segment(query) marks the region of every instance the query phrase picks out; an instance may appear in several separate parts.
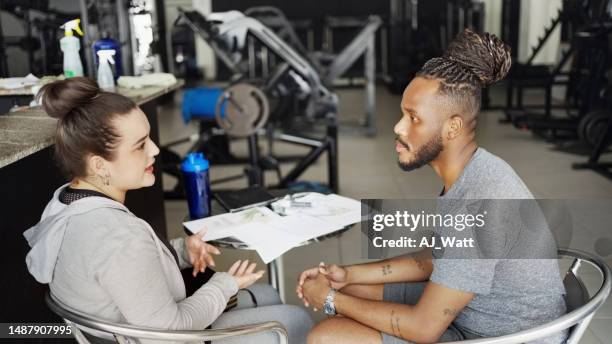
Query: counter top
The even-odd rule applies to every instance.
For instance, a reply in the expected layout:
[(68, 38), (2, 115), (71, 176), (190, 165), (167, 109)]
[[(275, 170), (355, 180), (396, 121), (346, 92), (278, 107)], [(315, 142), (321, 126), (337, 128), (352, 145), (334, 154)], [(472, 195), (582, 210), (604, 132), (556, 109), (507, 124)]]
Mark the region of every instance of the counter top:
[(8, 89), (0, 88), (0, 96), (28, 96), (32, 95), (33, 97), (33, 91), (31, 86), (27, 86), (29, 87), (25, 87), (14, 89)]
[(176, 83), (172, 85), (167, 87), (155, 86), (146, 87), (138, 89), (133, 89), (123, 88), (119, 87), (116, 92), (132, 99), (139, 106), (161, 96), (181, 88), (183, 87), (185, 83), (183, 79), (178, 79)]
[[(19, 111), (11, 112), (0, 116), (0, 168), (10, 164), (48, 147), (53, 144), (53, 138), (57, 124), (57, 120), (48, 116), (41, 107), (37, 107)], [(138, 105), (144, 104), (156, 98), (180, 88), (184, 85), (184, 80), (179, 80), (174, 84), (167, 87), (160, 87), (154, 86), (137, 89), (130, 89), (118, 88), (116, 92), (130, 98)]]

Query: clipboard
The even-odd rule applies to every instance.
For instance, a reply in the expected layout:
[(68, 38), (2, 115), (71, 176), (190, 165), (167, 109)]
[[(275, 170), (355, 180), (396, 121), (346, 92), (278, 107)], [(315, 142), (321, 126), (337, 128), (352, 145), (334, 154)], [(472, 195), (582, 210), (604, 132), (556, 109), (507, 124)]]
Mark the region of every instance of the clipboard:
[(214, 193), (214, 198), (230, 213), (247, 209), (253, 207), (264, 206), (280, 198), (270, 193), (269, 191), (262, 187), (253, 187), (234, 191), (223, 191)]

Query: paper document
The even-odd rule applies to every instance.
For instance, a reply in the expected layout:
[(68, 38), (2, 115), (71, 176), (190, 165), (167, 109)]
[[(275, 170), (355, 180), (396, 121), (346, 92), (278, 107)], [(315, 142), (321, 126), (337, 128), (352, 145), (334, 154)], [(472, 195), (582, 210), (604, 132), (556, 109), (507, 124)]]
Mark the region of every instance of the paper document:
[[(263, 262), (267, 264), (280, 256), (284, 253), (295, 247), (304, 241), (302, 237), (294, 235), (289, 232), (271, 226), (252, 228), (250, 228), (241, 231), (235, 236), (257, 251)], [(249, 225), (245, 225), (245, 227), (249, 227)]]
[(188, 230), (194, 234), (205, 228), (208, 230), (202, 240), (210, 241), (233, 236), (237, 228), (242, 225), (247, 224), (259, 225), (268, 223), (281, 217), (268, 208), (264, 207), (257, 207), (248, 209), (243, 211), (212, 216), (196, 220), (185, 222), (183, 224)]
[(292, 208), (290, 199), (283, 199), (272, 204), (274, 209), (281, 209), (273, 204), (281, 205), (285, 216), (280, 216), (268, 208), (264, 207), (251, 208), (240, 212), (219, 215), (183, 223), (193, 234), (207, 227), (207, 232), (203, 238), (208, 241), (229, 237), (233, 237), (240, 240), (257, 251), (263, 261), (267, 264), (292, 248), (311, 239), (335, 232), (355, 223), (361, 222), (361, 202), (334, 194), (326, 195), (315, 193), (305, 193), (298, 198), (302, 205), (308, 203), (308, 207), (300, 207)]
[(286, 215), (300, 214), (315, 217), (325, 222), (333, 223), (338, 226), (344, 227), (361, 221), (361, 203), (356, 200), (334, 194), (325, 195), (311, 192), (300, 195), (293, 199), (302, 203), (308, 203), (312, 206), (290, 208), (289, 196), (282, 199), (271, 204), (273, 209), (278, 209)]
[(301, 214), (296, 214), (284, 217), (283, 217), (269, 224), (271, 227), (277, 230), (290, 235), (295, 236), (301, 239), (299, 243), (334, 232), (342, 228), (333, 223), (328, 223), (315, 217)]
[(345, 197), (334, 194), (331, 194), (326, 196), (325, 204), (331, 209), (329, 215), (324, 215), (317, 217), (321, 220), (331, 222), (342, 227), (357, 223), (361, 221), (361, 202)]

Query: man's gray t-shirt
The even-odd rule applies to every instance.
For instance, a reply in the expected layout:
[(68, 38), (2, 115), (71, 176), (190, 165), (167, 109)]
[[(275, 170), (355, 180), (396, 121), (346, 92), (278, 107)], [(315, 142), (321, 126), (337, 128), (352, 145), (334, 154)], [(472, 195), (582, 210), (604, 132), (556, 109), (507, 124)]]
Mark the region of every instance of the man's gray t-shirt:
[[(477, 238), (475, 249), (455, 248), (433, 249), (433, 270), (430, 281), (446, 287), (474, 293), (475, 297), (459, 314), (453, 323), (468, 336), (491, 337), (514, 333), (552, 321), (565, 313), (566, 308), (563, 296), (565, 292), (556, 258), (556, 246), (545, 221), (538, 217), (525, 226), (524, 202), (534, 202), (533, 196), (520, 178), (506, 162), (482, 148), (478, 148), (458, 179), (446, 193), (438, 198), (438, 214), (472, 213), (468, 208), (475, 203), (480, 207), (490, 210), (483, 227), (455, 232), (458, 238), (472, 236)], [(531, 343), (555, 344), (564, 342), (567, 333), (560, 334)], [(448, 228), (437, 228), (436, 235), (448, 235)], [(525, 253), (533, 252), (537, 255), (521, 259)], [(511, 251), (510, 247), (522, 246), (522, 250)]]

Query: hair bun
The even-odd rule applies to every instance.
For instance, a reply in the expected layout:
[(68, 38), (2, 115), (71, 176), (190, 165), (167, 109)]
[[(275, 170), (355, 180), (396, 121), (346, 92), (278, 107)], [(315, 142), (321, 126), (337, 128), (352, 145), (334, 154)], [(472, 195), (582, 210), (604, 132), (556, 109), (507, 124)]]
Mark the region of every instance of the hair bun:
[(68, 79), (56, 81), (45, 85), (41, 88), (36, 97), (37, 101), (42, 104), (43, 108), (50, 117), (61, 119), (78, 107), (86, 105), (101, 92), (96, 82), (86, 77), (74, 77)]
[(468, 29), (464, 29), (449, 45), (444, 55), (444, 58), (459, 64), (465, 68), (470, 70), (480, 81), (483, 87), (490, 85), (504, 78), (507, 74), (511, 65), (511, 48), (494, 35), (487, 33), (480, 34)]

